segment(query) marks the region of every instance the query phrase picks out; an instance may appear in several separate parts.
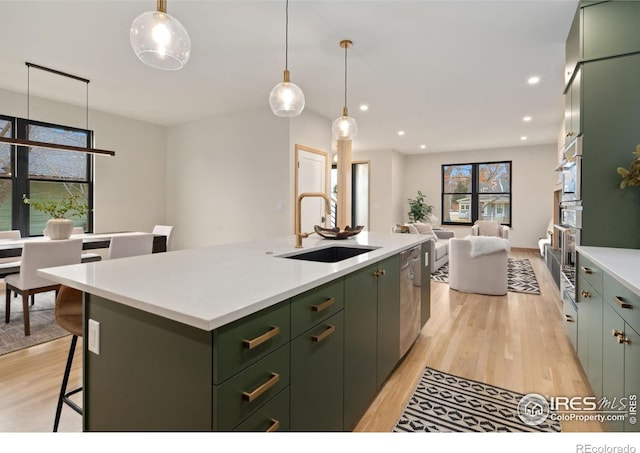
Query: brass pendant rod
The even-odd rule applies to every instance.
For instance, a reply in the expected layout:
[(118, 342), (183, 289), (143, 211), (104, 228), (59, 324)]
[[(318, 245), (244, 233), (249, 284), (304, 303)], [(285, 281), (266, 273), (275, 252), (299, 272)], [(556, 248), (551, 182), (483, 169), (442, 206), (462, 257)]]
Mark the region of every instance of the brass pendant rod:
[(5, 137), (0, 137), (0, 143), (3, 143), (12, 145), (36, 148), (42, 148), (56, 150), (79, 152), (114, 156), (115, 152), (114, 151), (85, 147), (78, 147), (74, 146), (43, 142)]
[(166, 0), (157, 0), (157, 11), (161, 12), (166, 14), (167, 11)]

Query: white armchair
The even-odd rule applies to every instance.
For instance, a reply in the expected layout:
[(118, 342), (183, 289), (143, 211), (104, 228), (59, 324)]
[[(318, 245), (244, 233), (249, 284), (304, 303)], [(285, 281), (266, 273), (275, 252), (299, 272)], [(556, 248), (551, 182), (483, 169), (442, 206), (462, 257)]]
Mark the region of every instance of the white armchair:
[(501, 225), (498, 221), (493, 221), (477, 220), (471, 228), (471, 236), (495, 236), (500, 237), (505, 239), (509, 239), (509, 234), (510, 228), (505, 225)]
[(470, 239), (452, 238), (449, 241), (449, 288), (463, 292), (491, 295), (503, 295), (507, 293), (508, 285), (508, 255), (506, 249), (479, 256), (471, 257), (472, 244)]

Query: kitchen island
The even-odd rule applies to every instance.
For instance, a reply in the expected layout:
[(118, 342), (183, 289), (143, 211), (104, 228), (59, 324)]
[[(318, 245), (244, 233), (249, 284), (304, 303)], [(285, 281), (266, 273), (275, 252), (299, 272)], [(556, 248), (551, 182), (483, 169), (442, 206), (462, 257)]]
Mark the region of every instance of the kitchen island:
[[(429, 282), (424, 253), (428, 236), (364, 232), (347, 240), (331, 241), (311, 237), (303, 240), (303, 249), (295, 249), (292, 237), (200, 248), (41, 270), (39, 275), (84, 292), (85, 333), (83, 375), (84, 430), (91, 431), (273, 430), (336, 431), (352, 429), (400, 358), (397, 346), (399, 334), (399, 253), (417, 245), (422, 246), (422, 320), (428, 318)], [(321, 262), (292, 259), (289, 255), (332, 246), (366, 249), (365, 253), (335, 262)], [(99, 323), (99, 335), (87, 335), (89, 320)]]

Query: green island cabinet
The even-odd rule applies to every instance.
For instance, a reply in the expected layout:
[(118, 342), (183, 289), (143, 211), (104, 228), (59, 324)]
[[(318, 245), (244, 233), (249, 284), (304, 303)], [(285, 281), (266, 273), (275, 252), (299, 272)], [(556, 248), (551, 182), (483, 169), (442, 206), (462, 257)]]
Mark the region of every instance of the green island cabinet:
[(344, 417), (345, 429), (352, 430), (373, 399), (377, 391), (399, 360), (399, 256), (394, 256), (348, 275), (345, 279), (345, 330)]
[[(88, 351), (88, 345), (84, 345), (83, 392), (84, 403), (83, 429), (89, 431), (351, 431), (399, 360), (399, 256), (395, 255), (317, 287), (211, 331), (196, 328), (87, 293), (84, 300), (85, 324), (90, 318), (100, 322), (101, 342), (99, 356)], [(424, 308), (430, 300), (422, 300)]]
[(579, 274), (577, 290), (578, 304), (578, 335), (577, 352), (594, 394), (599, 399), (607, 402), (601, 410), (629, 410), (624, 420), (607, 422), (609, 431), (640, 431), (640, 423), (630, 423), (630, 416), (634, 415), (633, 407), (637, 407), (636, 399), (640, 393), (640, 337), (640, 295), (633, 292), (582, 254), (578, 252), (578, 270)]

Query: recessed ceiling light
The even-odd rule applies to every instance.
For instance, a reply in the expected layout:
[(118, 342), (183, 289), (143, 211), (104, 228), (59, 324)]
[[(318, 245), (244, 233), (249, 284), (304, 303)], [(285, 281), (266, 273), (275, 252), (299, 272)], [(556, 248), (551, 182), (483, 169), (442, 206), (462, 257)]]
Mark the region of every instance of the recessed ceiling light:
[(359, 109), (362, 111), (368, 111), (369, 107), (369, 106), (365, 104), (361, 104), (363, 105), (360, 105)]
[(523, 141), (527, 140), (527, 136), (521, 136), (520, 140), (521, 139)]
[(420, 145), (421, 150), (422, 149), (426, 149), (426, 145), (425, 144), (421, 144), (423, 145)]
[(400, 136), (404, 136), (405, 134), (406, 133), (402, 130), (400, 130), (399, 132), (398, 130), (398, 135)]
[(533, 119), (532, 118), (531, 116), (525, 116), (524, 118), (523, 116), (523, 121), (528, 122), (529, 122)]
[(527, 81), (527, 83), (533, 85), (539, 83), (540, 79), (540, 77), (538, 76), (531, 76)]

